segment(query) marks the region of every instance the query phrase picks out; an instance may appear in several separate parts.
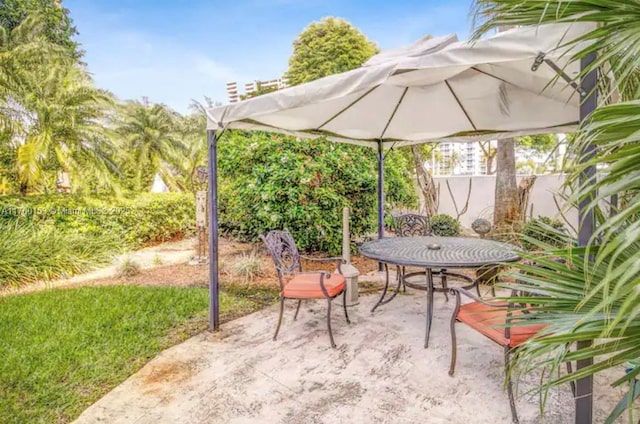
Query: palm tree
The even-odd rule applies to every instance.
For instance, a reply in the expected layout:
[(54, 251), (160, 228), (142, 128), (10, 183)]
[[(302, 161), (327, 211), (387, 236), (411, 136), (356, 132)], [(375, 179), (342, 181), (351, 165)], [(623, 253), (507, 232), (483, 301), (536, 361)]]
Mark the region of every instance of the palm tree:
[(91, 80), (83, 69), (73, 63), (62, 47), (53, 44), (47, 40), (42, 18), (33, 14), (11, 31), (0, 27), (0, 129), (6, 142), (16, 152), (15, 169), (21, 193), (25, 194), (31, 189), (44, 185), (46, 170), (65, 172), (76, 177), (75, 182), (78, 186), (84, 178), (76, 178), (87, 173), (95, 177), (99, 184), (113, 185), (112, 175), (115, 169), (109, 156), (113, 147), (104, 134), (100, 122), (111, 103), (110, 95), (93, 88)]
[(202, 183), (198, 183), (196, 176), (197, 169), (207, 164), (206, 116), (196, 109), (196, 112), (179, 118), (177, 134), (184, 146), (184, 150), (179, 168), (179, 177), (177, 181), (180, 188), (184, 190), (195, 191), (202, 188)]
[(135, 101), (129, 102), (122, 107), (119, 121), (116, 125), (115, 132), (120, 138), (122, 148), (129, 153), (127, 168), (133, 175), (133, 188), (137, 191), (150, 188), (151, 180), (157, 172), (169, 186), (177, 186), (176, 177), (185, 150), (184, 145), (176, 135), (176, 124), (177, 114), (160, 104), (151, 104), (144, 98), (142, 102)]
[(20, 85), (7, 84), (13, 99), (6, 108), (11, 110), (11, 114), (21, 123), (21, 130), (15, 134), (22, 139), (17, 150), (17, 165), (22, 194), (42, 182), (44, 168), (52, 166), (75, 177), (75, 183), (80, 184), (83, 173), (90, 172), (102, 185), (113, 185), (112, 176), (117, 170), (111, 158), (115, 148), (105, 133), (100, 121), (105, 118), (105, 113), (112, 104), (111, 97), (106, 93), (94, 88), (86, 73), (76, 66), (56, 66), (47, 70), (42, 68), (21, 79)]
[[(541, 296), (531, 296), (520, 300), (531, 304), (536, 313), (529, 316), (549, 325), (544, 337), (539, 337), (524, 345), (515, 358), (524, 371), (536, 368), (559, 369), (566, 361), (593, 360), (592, 364), (568, 375), (560, 376), (549, 372), (539, 387), (545, 393), (550, 387), (593, 375), (598, 372), (630, 362), (630, 373), (611, 383), (615, 385), (630, 384), (630, 389), (625, 403), (612, 412), (609, 423), (640, 395), (640, 385), (635, 381), (640, 372), (640, 345), (640, 221), (640, 97), (638, 90), (640, 62), (640, 0), (567, 1), (563, 0), (476, 0), (476, 17), (481, 21), (475, 36), (502, 25), (529, 25), (560, 22), (590, 22), (598, 24), (580, 40), (592, 42), (578, 48), (571, 60), (577, 61), (594, 52), (598, 54), (596, 61), (581, 74), (600, 67), (607, 71), (603, 75), (612, 75), (616, 84), (601, 84), (599, 93), (606, 102), (620, 92), (622, 102), (615, 104), (602, 103), (582, 124), (574, 140), (569, 143), (569, 157), (578, 158), (568, 179), (572, 192), (571, 201), (575, 204), (583, 200), (598, 218), (599, 227), (585, 248), (565, 249), (526, 256), (543, 267), (520, 266), (520, 284), (516, 286)], [(580, 184), (580, 175), (587, 166), (597, 166), (605, 175), (597, 180)], [(568, 346), (576, 341), (591, 346), (571, 352)], [(587, 145), (596, 146), (594, 156), (584, 153)], [(619, 204), (602, 207), (616, 196)]]

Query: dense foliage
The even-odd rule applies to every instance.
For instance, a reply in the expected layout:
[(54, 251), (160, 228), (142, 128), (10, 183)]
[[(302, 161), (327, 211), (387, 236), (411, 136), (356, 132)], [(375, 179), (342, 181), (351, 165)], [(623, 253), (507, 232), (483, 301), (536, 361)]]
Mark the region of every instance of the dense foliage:
[(431, 217), (430, 220), (431, 229), (434, 235), (439, 236), (448, 236), (453, 237), (461, 235), (461, 223), (451, 216), (446, 214), (439, 214)]
[(66, 195), (36, 196), (7, 196), (0, 199), (0, 285), (16, 285), (41, 280), (47, 280), (79, 273), (109, 262), (114, 254), (129, 248), (141, 247), (147, 244), (170, 240), (192, 234), (194, 229), (194, 200), (192, 194), (148, 194), (131, 198), (93, 198)]
[[(223, 231), (242, 240), (255, 241), (261, 233), (273, 228), (289, 228), (301, 249), (340, 252), (343, 207), (352, 208), (351, 231), (356, 236), (367, 234), (375, 229), (377, 181), (376, 159), (373, 151), (360, 147), (332, 143), (322, 139), (310, 141), (261, 133), (235, 132), (227, 135), (220, 143), (221, 207), (220, 224)], [(290, 85), (296, 85), (323, 77), (357, 68), (377, 52), (377, 47), (347, 21), (335, 18), (327, 18), (313, 23), (302, 32), (294, 43), (294, 50), (289, 62), (287, 76)], [(388, 205), (413, 206), (416, 201), (406, 158), (401, 155), (389, 154), (386, 159), (385, 187)]]
[(528, 221), (523, 227), (521, 233), (521, 242), (523, 247), (527, 250), (534, 250), (547, 248), (549, 246), (556, 248), (564, 248), (572, 244), (573, 241), (568, 234), (565, 224), (561, 221), (542, 216)]
[(0, 197), (0, 221), (18, 225), (35, 225), (40, 228), (53, 227), (60, 232), (83, 234), (94, 236), (113, 235), (128, 247), (139, 247), (147, 244), (160, 242), (192, 234), (195, 226), (195, 207), (193, 195), (176, 193), (154, 194), (150, 193), (133, 197), (106, 197), (94, 198), (83, 196), (61, 195), (33, 196), (12, 196)]
[(106, 233), (99, 235), (58, 231), (54, 226), (23, 225), (4, 222), (0, 222), (0, 283), (0, 289), (7, 285), (11, 286), (43, 280), (49, 280), (87, 271), (98, 265), (107, 265), (112, 258), (113, 253), (121, 250), (123, 245), (118, 237), (110, 233)]
[(82, 55), (79, 44), (73, 38), (78, 34), (69, 15), (69, 10), (63, 7), (61, 0), (3, 0), (0, 4), (0, 26), (6, 30), (11, 31), (17, 27), (31, 14), (35, 14), (40, 15), (43, 19), (42, 26), (46, 37), (48, 41), (64, 48), (73, 59), (79, 59)]
[[(353, 235), (362, 235), (374, 230), (376, 212), (377, 174), (375, 153), (369, 149), (356, 146), (331, 143), (324, 140), (297, 140), (293, 138), (256, 132), (250, 133), (234, 132), (226, 135), (220, 143), (219, 161), (221, 182), (220, 193), (220, 224), (223, 231), (242, 240), (256, 241), (259, 234), (270, 229), (287, 228), (292, 232), (300, 248), (338, 253), (341, 245), (342, 209), (349, 206), (352, 210), (351, 228)], [(407, 165), (402, 155), (389, 154), (386, 159), (385, 185), (388, 203), (412, 207), (417, 200), (410, 179), (406, 174)]]
[[(640, 0), (563, 1), (559, 0), (477, 0), (480, 27), (476, 36), (500, 26), (583, 22), (592, 24), (592, 29), (575, 41), (571, 41), (572, 61), (589, 63), (593, 53), (598, 55), (576, 78), (577, 83), (590, 71), (611, 80), (598, 86), (599, 106), (581, 125), (577, 133), (569, 140), (568, 157), (574, 158), (567, 181), (572, 195), (569, 202), (582, 205), (598, 219), (596, 230), (583, 248), (555, 249), (551, 258), (548, 253), (526, 255), (539, 267), (517, 266), (527, 275), (519, 289), (534, 293), (538, 296), (513, 300), (517, 303), (530, 303), (533, 313), (521, 317), (549, 325), (544, 333), (519, 347), (516, 363), (521, 371), (543, 368), (539, 389), (545, 394), (552, 387), (590, 376), (610, 368), (621, 369), (625, 363), (631, 364), (627, 374), (609, 383), (628, 387), (628, 393), (605, 423), (612, 423), (640, 394), (637, 378), (640, 373), (640, 290), (640, 188), (638, 176), (640, 172), (640, 100), (639, 81), (640, 57), (637, 53), (640, 40)], [(581, 182), (583, 173), (590, 167), (598, 168), (605, 175), (601, 178)], [(569, 374), (557, 373), (565, 363), (580, 360), (581, 368)], [(623, 200), (611, 211), (601, 208), (613, 195)], [(568, 349), (577, 342), (579, 349)], [(618, 103), (610, 103), (605, 100), (622, 100)]]
[(329, 17), (309, 25), (298, 37), (293, 44), (293, 53), (289, 60), (289, 68), (287, 74), (287, 78), (290, 85), (296, 85), (334, 74), (345, 72), (359, 67), (378, 51), (377, 46), (366, 38), (360, 31), (344, 20), (337, 18)]

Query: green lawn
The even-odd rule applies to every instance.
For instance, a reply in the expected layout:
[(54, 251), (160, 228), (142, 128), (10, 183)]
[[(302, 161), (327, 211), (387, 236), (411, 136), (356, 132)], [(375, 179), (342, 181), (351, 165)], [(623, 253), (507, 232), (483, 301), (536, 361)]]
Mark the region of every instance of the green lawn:
[[(64, 423), (73, 420), (87, 407), (140, 368), (162, 350), (205, 328), (208, 297), (207, 289), (195, 288), (125, 286), (105, 286), (57, 290), (0, 298), (0, 423)], [(248, 313), (261, 307), (265, 301), (274, 300), (274, 292), (267, 290), (250, 290), (235, 287), (221, 294), (220, 305), (223, 316), (230, 317)]]

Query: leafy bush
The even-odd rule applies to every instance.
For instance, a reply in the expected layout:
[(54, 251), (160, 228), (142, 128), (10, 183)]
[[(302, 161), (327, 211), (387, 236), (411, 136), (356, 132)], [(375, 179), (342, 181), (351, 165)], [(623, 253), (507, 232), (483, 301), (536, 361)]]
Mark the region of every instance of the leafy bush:
[(195, 222), (195, 205), (193, 195), (176, 193), (153, 194), (149, 193), (132, 198), (94, 198), (66, 195), (30, 196), (9, 196), (0, 198), (0, 222), (33, 225), (40, 227), (51, 226), (63, 233), (99, 236), (106, 234), (119, 237), (124, 245), (132, 248), (181, 237), (193, 233)]
[(439, 214), (431, 217), (430, 222), (433, 233), (438, 236), (459, 236), (461, 232), (461, 226), (459, 221), (449, 215), (445, 214)]
[(195, 210), (194, 199), (191, 194), (146, 194), (131, 198), (90, 198), (66, 195), (34, 196), (19, 197), (9, 196), (0, 198), (0, 280), (0, 286), (7, 284), (13, 285), (41, 280), (48, 280), (86, 271), (99, 265), (108, 263), (113, 253), (192, 234), (195, 223)]
[(40, 280), (49, 280), (87, 271), (95, 266), (108, 263), (111, 259), (113, 253), (119, 251), (121, 244), (119, 238), (113, 235), (105, 234), (99, 236), (84, 234), (62, 232), (51, 226), (22, 225), (13, 223), (0, 222), (0, 281), (0, 287), (7, 285), (13, 286)]
[(567, 228), (563, 222), (539, 215), (538, 218), (530, 220), (523, 226), (520, 237), (523, 248), (527, 250), (538, 250), (543, 249), (548, 246), (559, 248), (564, 248), (574, 243), (574, 241), (568, 234)]
[[(332, 143), (324, 140), (302, 140), (257, 132), (245, 133), (236, 131), (226, 135), (219, 148), (220, 198), (220, 227), (226, 234), (244, 241), (257, 241), (259, 234), (271, 229), (289, 228), (300, 249), (339, 252), (341, 247), (342, 209), (349, 206), (352, 210), (350, 226), (354, 236), (367, 234), (375, 229), (377, 180), (376, 159), (374, 150), (356, 146)], [(414, 205), (416, 201), (415, 192), (402, 155), (390, 153), (385, 160), (385, 186), (389, 208), (396, 205)]]

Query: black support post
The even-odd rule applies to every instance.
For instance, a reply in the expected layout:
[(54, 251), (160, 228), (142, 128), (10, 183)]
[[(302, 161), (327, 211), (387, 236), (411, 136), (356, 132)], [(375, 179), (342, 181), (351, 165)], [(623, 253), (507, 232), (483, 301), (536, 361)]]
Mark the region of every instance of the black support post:
[[(575, 424), (591, 424), (593, 420), (593, 377), (586, 377), (576, 381)], [(596, 195), (595, 191), (590, 198), (582, 199), (579, 205), (579, 229), (578, 239), (580, 247), (587, 245), (595, 230), (595, 219), (593, 210), (589, 208), (589, 204)], [(581, 86), (585, 94), (582, 100), (580, 108), (580, 120), (582, 121), (597, 108), (597, 72), (594, 70), (583, 76)], [(595, 184), (596, 170), (595, 166), (589, 166), (581, 173), (579, 184), (583, 186), (590, 183)], [(581, 59), (581, 69), (587, 69), (596, 59), (596, 52)], [(595, 145), (587, 145), (580, 161), (588, 161), (595, 152)], [(576, 366), (577, 370), (590, 365), (594, 362), (590, 360), (578, 360)], [(590, 346), (591, 342), (579, 342), (577, 348), (582, 349)]]
[(383, 145), (381, 140), (378, 143), (378, 238), (380, 239), (384, 237), (384, 172), (384, 164)]
[[(378, 157), (377, 155), (378, 162), (378, 239), (382, 239), (384, 236), (384, 169), (384, 160), (383, 147), (382, 140), (378, 140)], [(383, 264), (379, 262), (379, 271), (383, 271)]]
[(217, 176), (217, 135), (215, 130), (207, 130), (208, 152), (208, 193), (209, 225), (209, 331), (215, 331), (219, 329), (219, 283), (218, 260), (218, 210), (217, 193), (218, 189)]

